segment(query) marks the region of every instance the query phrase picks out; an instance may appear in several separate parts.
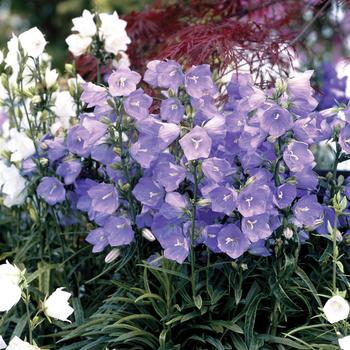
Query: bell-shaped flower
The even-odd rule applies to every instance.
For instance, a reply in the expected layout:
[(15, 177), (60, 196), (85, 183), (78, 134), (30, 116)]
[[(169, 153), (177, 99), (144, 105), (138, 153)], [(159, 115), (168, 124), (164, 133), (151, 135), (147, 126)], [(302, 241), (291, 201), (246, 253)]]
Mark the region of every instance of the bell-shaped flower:
[(349, 303), (342, 297), (338, 295), (335, 295), (328, 300), (324, 306), (323, 309), (325, 316), (330, 323), (334, 323), (347, 319), (349, 315), (350, 309)]
[(71, 293), (64, 291), (63, 288), (58, 288), (55, 292), (50, 295), (47, 300), (44, 301), (43, 306), (45, 314), (49, 317), (63, 321), (72, 322), (67, 319), (75, 310), (70, 306), (68, 301), (71, 296)]

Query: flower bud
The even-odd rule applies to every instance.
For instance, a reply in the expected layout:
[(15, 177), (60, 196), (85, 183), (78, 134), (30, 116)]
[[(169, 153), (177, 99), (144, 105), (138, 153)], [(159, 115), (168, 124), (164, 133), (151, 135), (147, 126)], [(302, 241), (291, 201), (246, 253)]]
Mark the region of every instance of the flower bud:
[(65, 64), (65, 71), (68, 73), (73, 75), (75, 72), (75, 70), (74, 65), (70, 64)]
[(113, 249), (106, 255), (105, 259), (105, 263), (109, 264), (110, 263), (111, 263), (119, 257), (121, 253), (120, 250), (121, 249), (115, 248)]
[(48, 164), (48, 159), (46, 158), (40, 158), (39, 161), (42, 166), (47, 166)]
[(287, 240), (288, 238), (288, 240), (292, 238), (294, 234), (293, 230), (290, 228), (288, 227), (284, 229), (283, 231), (283, 235)]
[(151, 242), (155, 241), (155, 239), (156, 239), (151, 230), (147, 228), (143, 228), (142, 231), (142, 236), (147, 240)]
[(32, 102), (34, 104), (39, 104), (41, 101), (41, 97), (39, 95), (35, 95), (32, 99), (31, 103)]
[(56, 82), (58, 77), (58, 73), (56, 69), (50, 70), (49, 66), (48, 68), (47, 66), (45, 73), (45, 82), (46, 86), (48, 89), (55, 85)]

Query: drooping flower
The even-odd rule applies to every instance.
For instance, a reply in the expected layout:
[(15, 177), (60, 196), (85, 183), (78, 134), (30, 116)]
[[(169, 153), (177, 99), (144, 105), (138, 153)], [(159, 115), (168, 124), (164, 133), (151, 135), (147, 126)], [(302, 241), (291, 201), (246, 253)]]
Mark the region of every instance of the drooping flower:
[(87, 103), (87, 108), (98, 106), (103, 106), (106, 104), (106, 100), (108, 95), (106, 90), (104, 87), (96, 85), (90, 82), (82, 84), (81, 84), (83, 91), (80, 98), (83, 102)]
[(64, 186), (57, 178), (51, 177), (43, 177), (38, 187), (37, 188), (37, 192), (38, 196), (42, 198), (50, 205), (54, 205), (58, 203), (60, 203), (64, 201), (66, 196), (66, 192)]
[(137, 89), (139, 90), (134, 91), (125, 99), (124, 104), (124, 108), (127, 114), (136, 119), (136, 120), (140, 120), (144, 119), (149, 116), (149, 109), (152, 103), (152, 98), (146, 94), (144, 93), (142, 89)]
[(131, 94), (135, 90), (137, 85), (141, 79), (141, 77), (139, 73), (132, 71), (128, 67), (123, 67), (112, 73), (108, 79), (109, 91), (112, 96), (127, 96)]
[(108, 241), (106, 233), (103, 229), (104, 228), (96, 228), (89, 233), (85, 240), (89, 243), (93, 245), (92, 253), (97, 253), (103, 251), (108, 245)]
[(219, 253), (220, 252), (220, 248), (218, 246), (218, 241), (217, 237), (220, 230), (222, 229), (223, 225), (219, 224), (213, 224), (215, 225), (210, 225), (206, 227), (207, 235), (205, 240), (204, 243), (211, 251), (215, 253)]
[(172, 220), (180, 220), (184, 215), (184, 211), (189, 208), (189, 203), (185, 195), (183, 195), (177, 192), (168, 192), (165, 197), (164, 203), (162, 205), (159, 211), (159, 215), (160, 214), (167, 219)]
[(184, 75), (182, 71), (181, 66), (176, 62), (172, 60), (164, 61), (159, 62), (156, 66), (157, 78), (157, 82), (159, 87), (168, 89), (169, 88), (175, 91), (182, 85), (184, 84)]
[(333, 323), (334, 323), (347, 319), (349, 315), (350, 309), (349, 303), (342, 297), (338, 295), (335, 295), (328, 300), (324, 306), (323, 310), (326, 318), (327, 318), (328, 322)]
[(179, 142), (184, 153), (188, 161), (195, 160), (201, 158), (207, 158), (211, 152), (212, 141), (205, 129), (196, 125), (191, 131), (181, 138)]
[(18, 38), (21, 45), (23, 49), (25, 54), (34, 58), (37, 58), (42, 54), (47, 43), (42, 33), (37, 27), (33, 27), (27, 31), (20, 34)]
[(26, 179), (22, 176), (16, 166), (12, 164), (9, 166), (0, 161), (0, 189), (4, 197), (4, 205), (7, 207), (11, 207), (17, 205), (21, 205), (24, 201), (27, 195), (27, 191), (26, 187), (27, 183)]
[(151, 208), (158, 208), (163, 200), (164, 192), (163, 188), (161, 187), (155, 182), (150, 178), (146, 177), (142, 177), (139, 181), (133, 190), (133, 194), (137, 200)]
[(307, 227), (314, 228), (322, 223), (324, 214), (322, 204), (318, 203), (316, 195), (307, 195), (300, 198), (294, 206), (293, 209), (294, 216), (296, 220), (299, 225), (303, 225)]
[(56, 171), (56, 175), (63, 177), (65, 185), (69, 185), (75, 182), (76, 179), (79, 175), (82, 169), (82, 166), (80, 160), (75, 159), (71, 159), (73, 160), (64, 161), (59, 165)]
[(154, 167), (153, 171), (153, 175), (156, 181), (165, 188), (166, 191), (169, 192), (176, 190), (180, 184), (186, 177), (186, 170), (181, 166), (174, 163), (170, 161), (166, 161), (164, 162), (160, 162)]
[(108, 242), (111, 246), (118, 246), (130, 244), (134, 238), (134, 232), (130, 224), (130, 220), (124, 217), (118, 216), (112, 216), (107, 219), (104, 226), (104, 230), (107, 234), (107, 238)]
[(309, 149), (307, 143), (296, 141), (292, 141), (287, 147), (283, 153), (283, 158), (289, 169), (293, 172), (300, 172), (304, 170), (304, 168), (309, 167), (313, 164), (314, 158), (312, 153)]
[(241, 231), (235, 224), (228, 224), (223, 227), (219, 232), (217, 236), (218, 246), (220, 250), (228, 255), (233, 259), (240, 257), (244, 252), (248, 250), (250, 243), (246, 237)]
[(0, 265), (0, 279), (7, 279), (11, 281), (13, 283), (18, 285), (20, 283), (21, 279), (21, 271), (17, 266), (10, 264), (7, 260), (6, 263)]
[(276, 189), (276, 192), (274, 196), (274, 203), (281, 209), (285, 208), (291, 205), (293, 201), (296, 197), (296, 186), (291, 184), (286, 183), (281, 185)]
[(86, 191), (91, 200), (91, 210), (100, 213), (112, 215), (118, 208), (119, 206), (119, 200), (117, 191), (113, 184), (109, 184), (104, 183), (100, 183), (93, 186)]
[(82, 55), (86, 53), (92, 42), (92, 38), (90, 37), (83, 36), (79, 34), (72, 34), (67, 37), (65, 41), (68, 44), (69, 50), (73, 55), (77, 57)]
[(339, 136), (339, 143), (344, 151), (347, 153), (350, 153), (350, 124), (346, 124), (345, 127), (341, 128)]
[(71, 323), (68, 318), (75, 310), (70, 306), (68, 301), (71, 296), (71, 293), (64, 291), (63, 288), (57, 288), (48, 298), (43, 304), (44, 311), (47, 316), (63, 321)]

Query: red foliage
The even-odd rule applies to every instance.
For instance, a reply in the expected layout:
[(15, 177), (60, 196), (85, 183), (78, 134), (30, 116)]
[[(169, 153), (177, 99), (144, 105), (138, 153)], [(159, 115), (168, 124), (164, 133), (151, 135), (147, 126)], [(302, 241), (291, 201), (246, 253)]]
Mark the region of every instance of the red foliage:
[(245, 62), (252, 66), (253, 62), (262, 62), (268, 60), (274, 64), (280, 63), (280, 47), (294, 38), (296, 34), (292, 29), (292, 25), (300, 21), (306, 2), (302, 0), (269, 0), (205, 1), (193, 0), (186, 6), (181, 2), (174, 5), (160, 6), (158, 2), (151, 8), (139, 13), (134, 12), (124, 17), (128, 22), (127, 31), (133, 42), (128, 53), (135, 68), (142, 69), (148, 60), (169, 58), (177, 60), (188, 66), (202, 63), (221, 64), (220, 68), (225, 69), (229, 64), (240, 65)]
[[(271, 68), (284, 69), (289, 58), (285, 53), (283, 49), (291, 44), (301, 29), (302, 18), (301, 14), (307, 10), (314, 10), (328, 0), (194, 0), (185, 1), (178, 1), (173, 3), (157, 1), (150, 7), (141, 12), (133, 12), (123, 17), (129, 23), (126, 28), (132, 42), (127, 51), (132, 64), (132, 68), (142, 72), (145, 68), (147, 62), (153, 59), (174, 59), (186, 66), (208, 63), (217, 68), (222, 72), (230, 65), (233, 69), (245, 64), (258, 74), (262, 66), (269, 64)], [(293, 30), (298, 27), (298, 31)]]

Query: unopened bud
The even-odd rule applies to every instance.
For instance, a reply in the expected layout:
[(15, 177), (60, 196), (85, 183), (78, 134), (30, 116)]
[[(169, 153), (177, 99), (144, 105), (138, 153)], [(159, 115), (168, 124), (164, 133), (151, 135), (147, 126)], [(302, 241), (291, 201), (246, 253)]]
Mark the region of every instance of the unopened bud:
[(39, 95), (35, 95), (32, 99), (31, 103), (32, 102), (34, 104), (39, 104), (41, 101), (41, 97)]
[(155, 237), (151, 231), (151, 230), (147, 228), (143, 228), (142, 231), (142, 236), (146, 239), (151, 242), (155, 241), (156, 238)]
[(105, 263), (109, 264), (110, 263), (111, 263), (119, 257), (121, 253), (119, 248), (113, 248), (107, 255), (105, 258)]
[(48, 164), (48, 159), (46, 158), (40, 158), (39, 161), (42, 166), (47, 166)]
[(70, 74), (74, 74), (75, 70), (74, 66), (71, 64), (65, 64), (65, 71)]
[(292, 238), (294, 234), (293, 230), (290, 228), (288, 227), (284, 229), (283, 231), (283, 235), (287, 240), (288, 238), (288, 240)]

